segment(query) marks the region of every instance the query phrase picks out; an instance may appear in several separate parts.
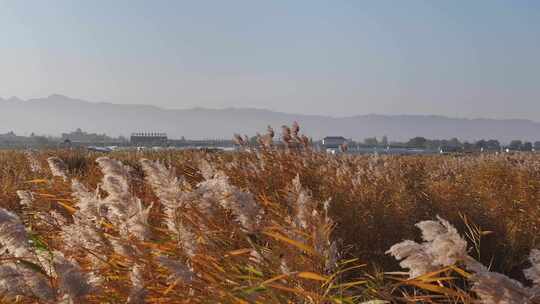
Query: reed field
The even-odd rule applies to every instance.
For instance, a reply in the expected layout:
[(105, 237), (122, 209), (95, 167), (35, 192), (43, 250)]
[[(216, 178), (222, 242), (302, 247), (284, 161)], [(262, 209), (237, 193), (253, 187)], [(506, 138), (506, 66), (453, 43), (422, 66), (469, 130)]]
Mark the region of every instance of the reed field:
[(279, 148), (273, 147), (270, 134), (260, 136), (261, 148), (249, 148), (240, 136), (236, 139), (245, 147), (237, 152), (178, 151), (93, 153), (72, 150), (0, 152), (0, 294), (4, 303), (377, 303), (540, 303), (540, 244), (540, 154), (397, 156), (377, 156), (329, 155), (311, 150), (307, 140), (294, 134)]

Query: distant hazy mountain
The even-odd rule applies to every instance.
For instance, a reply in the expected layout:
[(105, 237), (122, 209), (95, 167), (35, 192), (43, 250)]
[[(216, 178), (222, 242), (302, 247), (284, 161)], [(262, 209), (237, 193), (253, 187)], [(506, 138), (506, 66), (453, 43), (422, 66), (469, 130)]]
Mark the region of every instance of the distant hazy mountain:
[(507, 142), (513, 139), (531, 140), (540, 140), (540, 123), (528, 120), (462, 119), (439, 116), (405, 115), (362, 115), (338, 118), (325, 116), (289, 114), (256, 109), (207, 109), (199, 108), (180, 110), (174, 110), (142, 105), (122, 105), (106, 103), (94, 103), (59, 95), (52, 95), (46, 98), (33, 99), (24, 101), (14, 97), (7, 99), (0, 99), (0, 134), (12, 130), (19, 134), (29, 134), (33, 132), (40, 134), (55, 135), (78, 128), (88, 131), (118, 136), (140, 131), (156, 131), (168, 133), (170, 138), (231, 138), (234, 133), (253, 135), (257, 132), (264, 132), (267, 125), (272, 125), (278, 132), (281, 125), (298, 121), (304, 133), (316, 139), (329, 135), (340, 135), (348, 138), (361, 139), (366, 137), (387, 135), (392, 140), (405, 140), (415, 136), (422, 136), (428, 138), (447, 138), (456, 137), (466, 140), (495, 138)]

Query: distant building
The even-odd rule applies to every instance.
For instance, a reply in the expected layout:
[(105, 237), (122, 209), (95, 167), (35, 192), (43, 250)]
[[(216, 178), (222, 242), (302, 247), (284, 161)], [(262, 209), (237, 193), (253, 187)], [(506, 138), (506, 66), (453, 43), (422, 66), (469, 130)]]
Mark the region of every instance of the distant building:
[(104, 134), (88, 133), (79, 128), (74, 131), (69, 133), (62, 133), (61, 139), (65, 143), (76, 145), (74, 146), (93, 144), (103, 144), (117, 142), (118, 140), (110, 137)]
[(133, 133), (130, 138), (130, 142), (132, 146), (149, 147), (163, 146), (167, 146), (169, 142), (168, 138), (166, 133), (148, 132), (144, 132), (140, 133)]
[(347, 142), (347, 139), (341, 136), (326, 136), (328, 137), (324, 137), (322, 141), (322, 145), (327, 149), (336, 149), (338, 148)]

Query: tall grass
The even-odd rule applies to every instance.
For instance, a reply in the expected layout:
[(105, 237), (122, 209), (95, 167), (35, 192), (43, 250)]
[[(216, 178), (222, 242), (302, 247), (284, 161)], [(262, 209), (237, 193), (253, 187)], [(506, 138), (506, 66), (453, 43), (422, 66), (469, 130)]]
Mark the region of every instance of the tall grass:
[(260, 138), (260, 149), (255, 149), (239, 136), (244, 151), (233, 153), (211, 153), (196, 151), (139, 153), (117, 152), (104, 157), (97, 154), (73, 151), (0, 152), (0, 242), (2, 246), (0, 269), (0, 292), (5, 302), (34, 303), (358, 303), (369, 301), (404, 303), (537, 303), (538, 265), (537, 239), (540, 220), (540, 156), (531, 154), (460, 156), (377, 156), (328, 155), (311, 151), (308, 140), (299, 134), (299, 126), (284, 130), (287, 139), (281, 149), (272, 142), (273, 130)]

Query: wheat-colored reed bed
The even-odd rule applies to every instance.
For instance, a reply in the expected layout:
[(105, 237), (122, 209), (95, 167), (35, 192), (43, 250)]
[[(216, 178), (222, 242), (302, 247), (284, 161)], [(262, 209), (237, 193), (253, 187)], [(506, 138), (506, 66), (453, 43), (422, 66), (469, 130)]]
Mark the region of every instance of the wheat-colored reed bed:
[(2, 249), (0, 268), (0, 292), (5, 302), (34, 303), (363, 303), (537, 303), (540, 263), (537, 248), (540, 225), (540, 156), (535, 154), (459, 156), (332, 156), (303, 149), (309, 142), (299, 136), (293, 125), (286, 148), (273, 148), (270, 139), (260, 136), (263, 149), (212, 153), (196, 151), (142, 153), (119, 152), (106, 155), (73, 151), (0, 152), (0, 242)]

